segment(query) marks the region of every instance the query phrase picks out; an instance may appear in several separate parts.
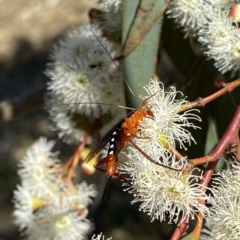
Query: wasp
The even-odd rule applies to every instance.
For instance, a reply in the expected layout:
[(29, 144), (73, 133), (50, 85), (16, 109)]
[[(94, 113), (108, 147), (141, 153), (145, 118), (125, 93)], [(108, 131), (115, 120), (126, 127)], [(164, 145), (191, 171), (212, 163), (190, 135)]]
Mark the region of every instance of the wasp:
[[(105, 172), (108, 177), (114, 175), (116, 172), (118, 164), (118, 154), (126, 145), (129, 142), (139, 149), (133, 142), (132, 139), (137, 136), (139, 122), (143, 120), (145, 117), (149, 116), (153, 117), (153, 114), (151, 110), (147, 110), (143, 105), (142, 109), (136, 110), (131, 111), (126, 117), (119, 122), (103, 136), (100, 140), (92, 149), (88, 155), (86, 159), (87, 162), (93, 158), (104, 148), (107, 143), (109, 143), (109, 147), (108, 151), (107, 156), (98, 162), (95, 167), (99, 169), (98, 166), (106, 164), (106, 168)], [(141, 151), (140, 149), (141, 153), (144, 153)]]
[[(158, 165), (162, 166), (164, 165), (156, 162), (139, 147), (133, 142), (133, 138), (137, 137), (138, 131), (139, 122), (143, 120), (146, 117), (150, 117), (154, 118), (153, 112), (145, 107), (146, 102), (158, 92), (155, 93), (142, 101), (142, 108), (140, 109), (133, 110), (124, 118), (119, 122), (103, 136), (100, 140), (92, 149), (86, 158), (85, 162), (89, 162), (93, 158), (109, 143), (109, 147), (108, 151), (107, 156), (100, 160), (95, 166), (98, 170), (105, 171), (98, 167), (104, 164), (106, 165), (105, 173), (109, 177), (114, 175), (118, 175), (116, 171), (118, 166), (118, 155), (121, 151), (126, 145), (127, 143), (131, 143), (136, 149), (150, 161)], [(123, 75), (121, 71), (118, 72), (122, 75), (124, 81), (128, 88), (131, 93), (140, 100), (134, 93), (126, 80)], [(118, 70), (119, 68), (106, 49), (100, 41), (99, 41), (103, 48), (104, 48)], [(163, 166), (165, 167), (174, 170), (178, 170), (167, 166)], [(97, 39), (97, 36), (93, 33)]]

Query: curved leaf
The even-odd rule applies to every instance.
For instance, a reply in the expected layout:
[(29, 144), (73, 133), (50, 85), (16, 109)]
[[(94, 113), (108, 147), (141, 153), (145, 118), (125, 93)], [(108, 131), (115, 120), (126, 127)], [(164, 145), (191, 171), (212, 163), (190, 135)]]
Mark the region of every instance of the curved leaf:
[[(144, 18), (140, 17), (137, 13), (141, 7), (142, 10), (144, 6), (156, 6), (161, 13), (165, 5), (165, 1), (161, 1), (147, 0), (141, 1), (124, 1), (123, 22), (123, 34), (122, 32), (123, 42), (133, 41), (136, 43), (125, 49), (125, 54), (128, 53), (130, 54), (124, 59), (124, 69), (125, 75), (133, 91), (137, 96), (146, 94), (144, 90), (143, 91), (143, 86), (149, 83), (150, 78), (154, 77), (155, 70), (155, 66), (156, 58), (158, 50), (160, 33), (161, 32), (162, 18), (158, 18), (156, 21), (153, 16), (152, 18), (152, 13), (146, 14)], [(136, 108), (141, 108), (141, 101), (140, 101), (130, 93), (129, 89), (127, 91), (126, 89), (127, 105)], [(142, 35), (142, 30), (140, 29), (144, 29), (144, 34)], [(150, 29), (148, 33), (146, 29)]]
[(131, 26), (128, 32), (128, 36), (123, 46), (122, 56), (124, 57), (128, 55), (143, 39), (152, 28), (158, 19), (162, 16), (167, 5), (164, 1), (142, 0), (137, 8), (135, 18), (134, 18)]

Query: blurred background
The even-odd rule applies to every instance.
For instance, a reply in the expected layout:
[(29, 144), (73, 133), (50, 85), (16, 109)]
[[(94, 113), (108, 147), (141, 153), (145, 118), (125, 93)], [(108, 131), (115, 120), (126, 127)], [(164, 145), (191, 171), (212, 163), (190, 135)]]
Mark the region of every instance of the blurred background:
[[(12, 100), (26, 94), (32, 93), (41, 95), (46, 86), (47, 79), (44, 72), (49, 52), (54, 43), (70, 29), (88, 21), (88, 11), (90, 7), (94, 5), (94, 1), (80, 0), (77, 1), (73, 0), (1, 0), (0, 3), (0, 65), (0, 101), (8, 99)], [(1, 124), (0, 129), (0, 213), (0, 239), (19, 239), (20, 234), (13, 223), (12, 210), (13, 212), (12, 193), (19, 181), (17, 174), (17, 164), (24, 156), (28, 147), (41, 136), (46, 136), (50, 139), (58, 140), (56, 134), (50, 131), (48, 117), (46, 111), (42, 107), (16, 118), (9, 122)], [(63, 150), (65, 154), (65, 161), (75, 149), (64, 145)], [(61, 145), (61, 141), (58, 141), (56, 149)]]

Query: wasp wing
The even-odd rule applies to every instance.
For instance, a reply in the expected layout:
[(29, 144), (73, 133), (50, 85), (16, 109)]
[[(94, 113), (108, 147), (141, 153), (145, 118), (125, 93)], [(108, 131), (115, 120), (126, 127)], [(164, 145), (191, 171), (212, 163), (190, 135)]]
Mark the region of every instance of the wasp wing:
[(91, 150), (87, 156), (85, 160), (87, 162), (88, 162), (98, 154), (110, 140), (111, 139), (113, 134), (116, 130), (116, 129), (120, 128), (123, 122), (124, 122), (124, 118), (121, 120), (105, 134), (100, 140)]

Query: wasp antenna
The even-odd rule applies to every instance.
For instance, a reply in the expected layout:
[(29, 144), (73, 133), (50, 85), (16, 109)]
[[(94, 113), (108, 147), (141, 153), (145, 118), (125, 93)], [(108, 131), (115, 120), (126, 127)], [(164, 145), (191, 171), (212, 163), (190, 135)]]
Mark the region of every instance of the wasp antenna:
[(136, 110), (133, 108), (120, 105), (112, 104), (108, 103), (104, 103), (98, 102), (97, 103), (93, 102), (82, 102), (80, 103), (73, 103), (63, 104), (49, 105), (50, 107), (59, 106), (64, 106), (72, 104), (80, 104), (78, 105), (83, 104), (94, 104), (103, 105), (107, 105), (121, 108), (131, 110)]
[(106, 48), (102, 43), (97, 36), (92, 30), (91, 28), (90, 30), (99, 42), (106, 52), (114, 64), (117, 70), (123, 79), (129, 90), (132, 94), (132, 95), (136, 97), (139, 102), (142, 102), (142, 100), (134, 93), (126, 79), (123, 74), (119, 67), (116, 63), (115, 61), (109, 53)]
[(153, 94), (142, 101), (142, 107), (145, 106), (146, 102), (151, 98), (156, 95), (159, 91), (159, 90)]

